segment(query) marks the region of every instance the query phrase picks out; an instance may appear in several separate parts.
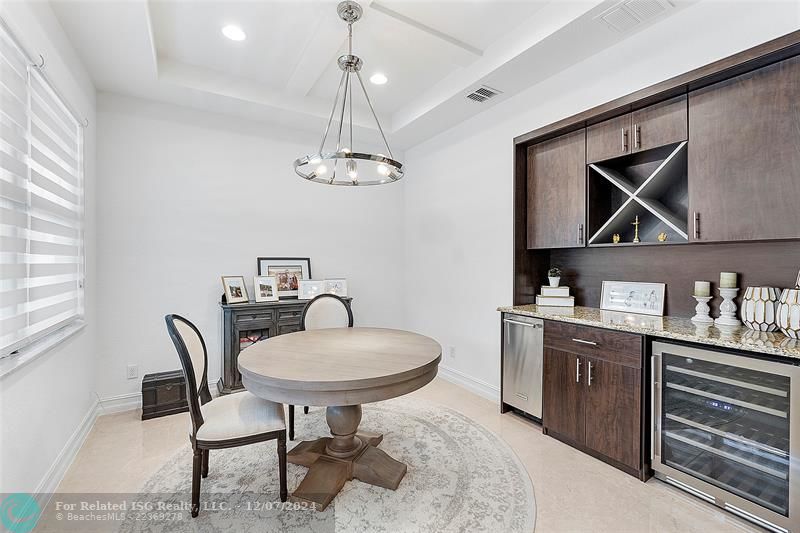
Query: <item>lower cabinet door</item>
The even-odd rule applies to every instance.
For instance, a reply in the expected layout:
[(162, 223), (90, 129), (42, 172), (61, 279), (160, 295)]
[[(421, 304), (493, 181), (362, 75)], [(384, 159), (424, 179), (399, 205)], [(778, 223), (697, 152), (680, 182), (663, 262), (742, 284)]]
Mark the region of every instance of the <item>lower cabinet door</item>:
[(612, 459), (638, 470), (640, 466), (641, 444), (640, 411), (641, 369), (634, 368), (593, 358), (587, 356), (586, 361), (585, 432), (586, 446)]
[(548, 432), (552, 431), (579, 444), (583, 444), (585, 427), (584, 420), (583, 382), (585, 378), (584, 357), (551, 348), (544, 348), (543, 382), (543, 425)]

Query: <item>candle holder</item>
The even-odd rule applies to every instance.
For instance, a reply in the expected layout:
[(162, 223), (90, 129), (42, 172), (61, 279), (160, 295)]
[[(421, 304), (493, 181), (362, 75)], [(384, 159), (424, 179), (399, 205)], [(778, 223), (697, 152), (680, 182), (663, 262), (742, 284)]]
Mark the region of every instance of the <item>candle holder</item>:
[(742, 324), (736, 316), (737, 307), (734, 298), (738, 295), (739, 288), (719, 288), (719, 294), (723, 297), (723, 301), (720, 307), (720, 317), (715, 320), (715, 325), (720, 326), (738, 326)]
[(708, 302), (713, 298), (710, 296), (699, 296), (693, 295), (697, 302), (698, 302), (695, 308), (696, 315), (690, 319), (695, 323), (704, 324), (710, 324), (714, 323), (714, 319), (709, 316), (710, 309)]

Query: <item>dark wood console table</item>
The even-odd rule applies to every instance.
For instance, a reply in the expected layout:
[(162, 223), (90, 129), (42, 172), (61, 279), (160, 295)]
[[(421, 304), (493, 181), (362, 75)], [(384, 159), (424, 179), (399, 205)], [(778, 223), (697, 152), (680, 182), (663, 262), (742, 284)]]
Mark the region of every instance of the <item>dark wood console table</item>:
[[(244, 389), (238, 367), (238, 357), (241, 350), (254, 342), (279, 335), (299, 331), (302, 312), (308, 300), (289, 299), (271, 302), (230, 304), (220, 303), (223, 316), (222, 325), (222, 344), (223, 364), (222, 375), (217, 385), (220, 394), (226, 394)], [(345, 301), (352, 302), (349, 296)]]

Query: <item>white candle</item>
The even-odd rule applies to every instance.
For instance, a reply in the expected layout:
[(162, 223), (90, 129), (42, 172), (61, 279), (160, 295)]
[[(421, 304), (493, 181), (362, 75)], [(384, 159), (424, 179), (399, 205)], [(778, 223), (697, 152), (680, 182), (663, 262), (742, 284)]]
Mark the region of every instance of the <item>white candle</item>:
[(706, 297), (710, 296), (710, 281), (695, 281), (694, 288), (694, 296)]
[(737, 273), (729, 272), (720, 272), (720, 288), (737, 288)]

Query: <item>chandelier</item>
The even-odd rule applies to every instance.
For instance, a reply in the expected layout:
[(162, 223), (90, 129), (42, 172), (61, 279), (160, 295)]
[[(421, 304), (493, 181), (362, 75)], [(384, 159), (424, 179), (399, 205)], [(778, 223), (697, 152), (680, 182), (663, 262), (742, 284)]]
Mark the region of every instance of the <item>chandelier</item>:
[[(384, 184), (400, 180), (404, 173), (402, 164), (394, 159), (383, 130), (373, 107), (360, 73), (363, 63), (362, 59), (352, 54), (352, 24), (360, 19), (363, 13), (360, 5), (353, 1), (347, 0), (340, 3), (337, 8), (338, 16), (348, 24), (348, 53), (339, 57), (337, 61), (342, 74), (328, 121), (318, 151), (295, 160), (293, 165), (296, 173), (306, 180), (325, 184), (351, 186)], [(355, 151), (353, 143), (353, 83), (357, 80), (377, 126), (387, 153), (368, 153)], [(331, 134), (332, 126), (337, 129), (335, 148), (326, 147), (329, 135), (333, 138)], [(333, 121), (338, 115), (338, 120), (335, 126)]]

